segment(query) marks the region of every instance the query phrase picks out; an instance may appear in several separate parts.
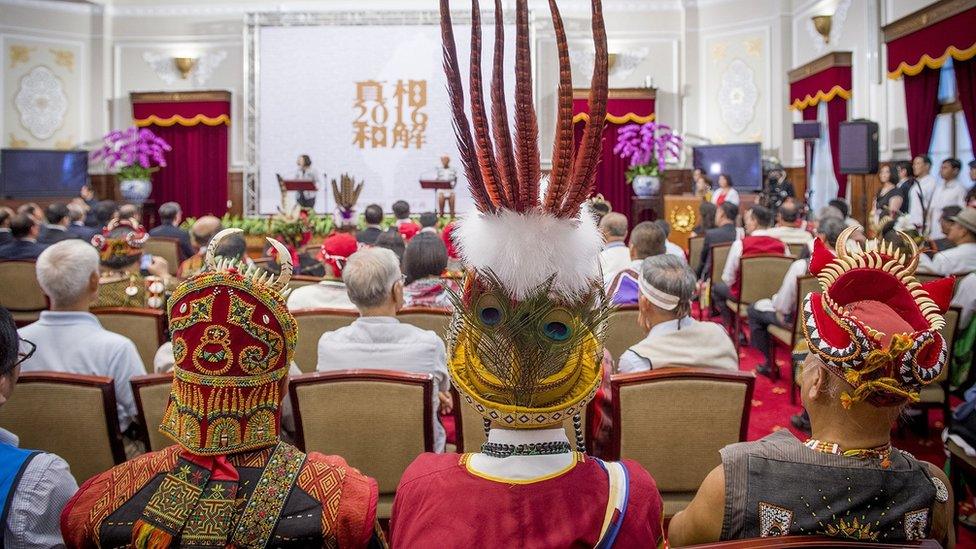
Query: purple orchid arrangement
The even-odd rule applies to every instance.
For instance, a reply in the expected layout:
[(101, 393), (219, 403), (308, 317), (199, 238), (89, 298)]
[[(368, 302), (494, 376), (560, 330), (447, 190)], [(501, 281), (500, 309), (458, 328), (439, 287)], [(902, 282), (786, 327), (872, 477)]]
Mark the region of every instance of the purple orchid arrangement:
[(171, 150), (171, 146), (164, 140), (146, 128), (131, 127), (124, 130), (116, 130), (108, 133), (103, 137), (104, 145), (91, 153), (91, 159), (96, 161), (103, 160), (109, 169), (116, 169), (119, 179), (123, 180), (132, 179), (149, 179), (150, 174), (159, 168), (166, 166), (164, 153)]
[(617, 140), (613, 153), (629, 161), (629, 167), (626, 173), (628, 183), (632, 182), (635, 176), (643, 175), (658, 176), (664, 169), (668, 159), (678, 160), (683, 142), (681, 137), (673, 133), (671, 127), (651, 121), (643, 124), (629, 124), (619, 129)]

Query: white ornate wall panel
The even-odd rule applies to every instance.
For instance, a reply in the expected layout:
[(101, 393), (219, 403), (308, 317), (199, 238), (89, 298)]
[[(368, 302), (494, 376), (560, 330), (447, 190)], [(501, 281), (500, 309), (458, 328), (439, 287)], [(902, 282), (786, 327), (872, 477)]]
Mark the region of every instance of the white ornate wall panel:
[(737, 31), (707, 34), (703, 42), (701, 70), (704, 122), (703, 134), (717, 143), (748, 142), (762, 142), (765, 149), (772, 146), (770, 134), (771, 120), (769, 29), (765, 26)]

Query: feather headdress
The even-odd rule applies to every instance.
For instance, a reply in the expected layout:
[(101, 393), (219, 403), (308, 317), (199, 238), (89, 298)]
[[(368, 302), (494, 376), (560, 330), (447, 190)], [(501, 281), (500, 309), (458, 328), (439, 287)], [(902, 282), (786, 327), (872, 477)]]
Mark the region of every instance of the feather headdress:
[(355, 207), (364, 184), (363, 180), (357, 183), (354, 178), (346, 174), (341, 174), (339, 183), (334, 179), (330, 180), (337, 207), (336, 214), (334, 218), (336, 225), (341, 227), (355, 224), (353, 217), (355, 213)]

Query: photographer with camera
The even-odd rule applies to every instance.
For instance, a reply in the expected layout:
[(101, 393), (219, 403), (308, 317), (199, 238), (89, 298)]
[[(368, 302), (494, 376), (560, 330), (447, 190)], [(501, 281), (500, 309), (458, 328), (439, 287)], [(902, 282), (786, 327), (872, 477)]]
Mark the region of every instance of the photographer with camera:
[(771, 165), (767, 171), (767, 176), (764, 187), (762, 198), (762, 205), (775, 211), (782, 205), (784, 201), (795, 196), (795, 191), (793, 185), (787, 178), (786, 172), (780, 164), (776, 163)]

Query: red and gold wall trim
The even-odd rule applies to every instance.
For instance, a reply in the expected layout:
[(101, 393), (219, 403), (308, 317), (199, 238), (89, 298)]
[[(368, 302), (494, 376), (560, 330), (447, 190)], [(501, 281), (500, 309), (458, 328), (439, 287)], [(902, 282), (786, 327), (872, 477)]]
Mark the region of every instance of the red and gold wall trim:
[(230, 93), (225, 91), (205, 91), (203, 92), (156, 92), (131, 94), (134, 123), (139, 127), (157, 126), (168, 127), (175, 125), (190, 127), (202, 124), (210, 126), (230, 125), (231, 121), (230, 115), (231, 101)]
[(889, 79), (899, 79), (906, 75), (914, 77), (926, 69), (939, 69), (951, 58), (962, 62), (976, 57), (976, 34), (973, 23), (976, 19), (976, 0), (942, 0), (883, 27), (885, 41), (887, 45), (887, 70)]
[[(606, 120), (612, 123), (621, 125), (631, 123), (643, 124), (655, 120), (655, 108), (656, 90), (652, 88), (609, 89), (608, 98)], [(588, 107), (589, 89), (575, 89), (573, 97), (573, 124), (589, 120)]]
[(790, 90), (790, 109), (802, 111), (821, 102), (828, 102), (838, 98), (845, 100), (850, 100), (852, 96), (852, 75), (851, 64), (852, 56), (851, 52), (832, 52), (789, 72)]

